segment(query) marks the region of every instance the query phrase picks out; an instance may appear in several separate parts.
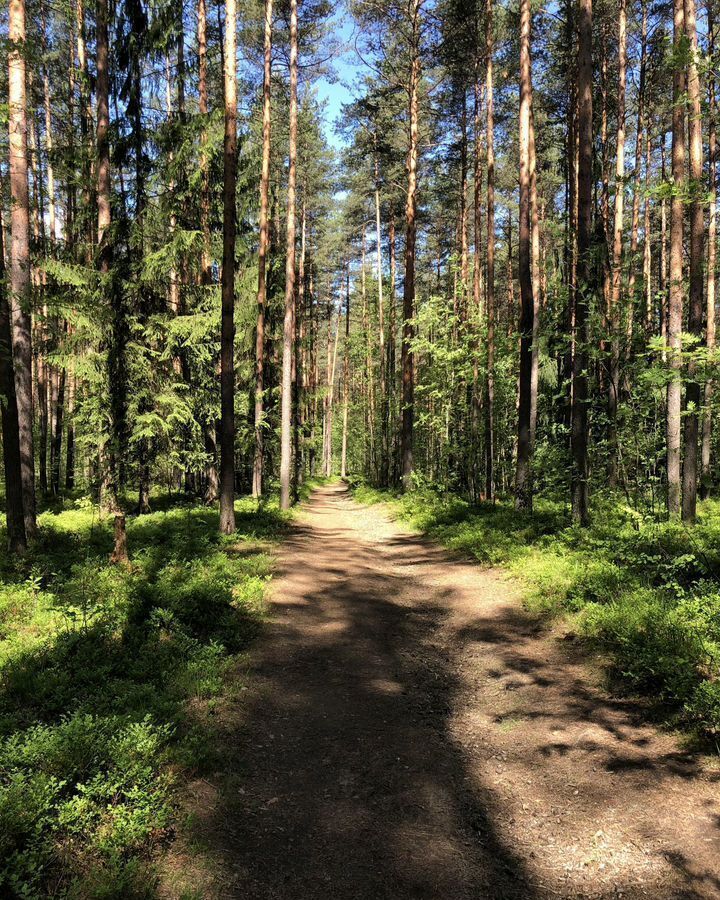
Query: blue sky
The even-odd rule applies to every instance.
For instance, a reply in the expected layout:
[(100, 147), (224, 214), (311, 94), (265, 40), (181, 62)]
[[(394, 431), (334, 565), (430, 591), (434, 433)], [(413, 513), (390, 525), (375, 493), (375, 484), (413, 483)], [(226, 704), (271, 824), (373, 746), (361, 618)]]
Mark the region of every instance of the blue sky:
[(344, 104), (353, 99), (352, 86), (364, 69), (354, 49), (355, 25), (350, 16), (341, 7), (334, 19), (334, 36), (340, 44), (339, 53), (333, 62), (334, 78), (322, 77), (314, 83), (318, 98), (326, 105), (325, 130), (327, 138), (331, 146), (337, 149), (341, 148), (344, 143), (342, 136), (337, 134), (334, 126)]

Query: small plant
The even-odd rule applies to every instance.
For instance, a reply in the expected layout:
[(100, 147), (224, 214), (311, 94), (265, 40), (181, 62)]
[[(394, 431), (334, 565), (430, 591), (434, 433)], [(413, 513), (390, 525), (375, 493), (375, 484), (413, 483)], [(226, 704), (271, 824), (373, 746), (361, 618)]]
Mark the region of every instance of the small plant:
[(720, 727), (720, 523), (717, 502), (702, 505), (700, 522), (692, 532), (677, 523), (659, 521), (657, 517), (606, 498), (597, 504), (590, 529), (571, 528), (565, 505), (538, 497), (533, 514), (518, 514), (509, 502), (473, 506), (466, 501), (428, 485), (400, 497), (359, 484), (353, 488), (357, 499), (364, 503), (389, 502), (393, 514), (451, 548), (469, 554), (484, 564), (508, 566), (527, 586), (526, 602), (531, 609), (547, 616), (568, 615), (575, 617), (577, 630), (591, 646), (599, 646), (612, 659), (615, 672), (632, 690), (647, 692), (662, 703), (670, 718), (715, 740)]
[[(25, 570), (1, 561), (0, 604), (0, 895), (33, 897), (52, 891), (54, 896), (150, 898), (155, 885), (148, 851), (168, 834), (174, 821), (176, 788), (183, 766), (194, 768), (212, 764), (212, 729), (195, 725), (188, 711), (221, 695), (228, 666), (255, 636), (262, 620), (264, 589), (269, 573), (269, 557), (248, 542), (249, 552), (236, 553), (217, 536), (217, 514), (199, 506), (156, 513), (128, 523), (134, 554), (130, 569), (108, 565), (109, 523), (99, 525), (95, 508), (84, 502), (67, 510), (43, 514), (41, 535)], [(233, 542), (272, 539), (287, 522), (268, 504), (260, 511), (252, 500), (238, 502), (239, 533)]]

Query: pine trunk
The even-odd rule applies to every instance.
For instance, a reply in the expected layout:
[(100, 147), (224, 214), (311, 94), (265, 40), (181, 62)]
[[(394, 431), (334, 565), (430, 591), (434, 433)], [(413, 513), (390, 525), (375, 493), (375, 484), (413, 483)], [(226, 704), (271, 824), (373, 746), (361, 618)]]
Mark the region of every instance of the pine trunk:
[[(718, 184), (717, 173), (717, 104), (715, 80), (711, 69), (709, 75), (709, 173), (710, 200), (708, 234), (706, 311), (706, 346), (709, 353), (713, 353), (716, 341), (715, 306), (716, 291), (717, 217)], [(711, 457), (712, 433), (712, 410), (714, 387), (714, 379), (710, 376), (705, 383), (702, 426), (701, 465), (701, 495), (704, 499), (709, 496), (712, 480)], [(708, 4), (708, 34), (710, 59), (715, 57), (715, 44), (713, 2)]]
[(682, 61), (682, 49), (685, 37), (685, 13), (684, 0), (674, 0), (674, 31), (675, 67), (673, 73), (672, 136), (672, 173), (673, 189), (671, 203), (669, 281), (668, 338), (671, 379), (667, 388), (667, 453), (668, 511), (671, 516), (679, 516), (681, 509), (680, 449), (682, 380), (681, 340), (683, 311), (683, 236), (685, 173), (685, 96), (686, 80)]
[(237, 127), (236, 29), (236, 0), (225, 0), (226, 12), (225, 22), (224, 73), (225, 117), (224, 148), (222, 297), (220, 366), (221, 372), (220, 497), (220, 533), (232, 534), (235, 530), (234, 493), (235, 470), (234, 461), (235, 429), (234, 404), (234, 330), (236, 211)]
[(292, 433), (292, 386), (294, 335), (296, 228), (296, 180), (297, 134), (298, 34), (297, 0), (290, 0), (290, 99), (289, 122), (289, 162), (288, 175), (286, 268), (281, 401), (280, 507), (284, 510), (289, 509), (291, 501)]
[(36, 532), (34, 451), (33, 440), (33, 404), (31, 314), (30, 226), (29, 214), (26, 75), (26, 17), (25, 0), (10, 0), (9, 9), (8, 95), (9, 107), (9, 167), (11, 210), (10, 297), (15, 386), (19, 431), (22, 494), (26, 536), (32, 540)]
[(414, 356), (412, 346), (414, 334), (413, 322), (415, 303), (415, 273), (417, 224), (416, 220), (417, 208), (418, 122), (418, 95), (420, 75), (420, 10), (421, 0), (411, 0), (410, 7), (411, 27), (412, 31), (410, 69), (408, 86), (410, 135), (407, 158), (407, 191), (405, 217), (406, 222), (405, 272), (403, 299), (402, 374), (402, 407), (401, 466), (403, 489), (408, 492), (412, 487), (413, 463), (414, 403)]
[[(703, 331), (704, 273), (704, 225), (702, 120), (700, 81), (698, 67), (698, 45), (695, 0), (685, 0), (685, 25), (687, 41), (690, 48), (687, 82), (689, 143), (689, 172), (692, 188), (689, 212), (690, 247), (689, 272), (689, 300), (687, 329), (700, 346)], [(682, 520), (689, 525), (695, 523), (697, 498), (699, 415), (702, 393), (699, 379), (700, 367), (695, 357), (691, 352), (687, 363), (686, 407), (684, 418), (684, 451), (682, 485)]]
[(5, 501), (9, 553), (24, 555), (27, 549), (23, 503), (18, 414), (16, 397), (12, 345), (10, 312), (5, 285), (4, 227), (0, 219), (0, 413), (2, 420), (2, 437), (5, 483)]
[[(612, 281), (609, 316), (609, 324), (611, 336), (611, 348), (608, 387), (609, 486), (614, 488), (617, 483), (617, 415), (619, 394), (621, 309), (623, 274), (623, 239), (625, 172), (625, 112), (627, 53), (626, 0), (620, 0), (618, 15), (618, 111), (616, 154), (614, 223), (613, 230)], [(628, 299), (632, 306), (632, 296)]]
[(493, 21), (493, 0), (487, 0), (486, 5), (486, 141), (487, 163), (487, 206), (486, 293), (487, 337), (487, 364), (485, 410), (485, 492), (487, 500), (493, 501), (495, 496), (494, 419), (495, 372), (495, 172), (494, 149), (494, 87), (493, 64), (494, 44)]
[(532, 165), (531, 155), (532, 93), (530, 43), (531, 19), (530, 0), (520, 0), (520, 87), (519, 142), (520, 169), (519, 178), (519, 244), (518, 253), (521, 302), (520, 325), (520, 364), (515, 503), (517, 509), (529, 511), (532, 507), (532, 429), (531, 425), (532, 397), (532, 352), (534, 325), (534, 301), (532, 277), (531, 191)]
[(588, 491), (588, 423), (587, 412), (588, 390), (588, 333), (589, 301), (593, 286), (591, 251), (592, 217), (592, 186), (593, 182), (592, 163), (592, 0), (579, 0), (578, 19), (577, 82), (578, 107), (577, 112), (578, 162), (577, 191), (578, 217), (577, 242), (577, 288), (574, 294), (575, 304), (574, 322), (575, 326), (575, 344), (572, 373), (571, 447), (572, 463), (572, 478), (571, 493), (573, 522), (582, 525), (587, 524), (589, 516)]
[(105, 476), (106, 502), (114, 519), (114, 550), (111, 558), (114, 563), (124, 564), (128, 561), (124, 514), (120, 506), (118, 496), (120, 477), (120, 456), (125, 446), (125, 402), (124, 327), (122, 300), (112, 269), (113, 261), (113, 249), (110, 231), (111, 219), (111, 183), (109, 129), (109, 69), (108, 0), (97, 0), (96, 29), (96, 50), (97, 62), (96, 97), (97, 109), (96, 144), (97, 152), (98, 264), (103, 285), (109, 291), (112, 315), (112, 322), (108, 353), (108, 375), (111, 410), (111, 429), (110, 446), (104, 450), (106, 469)]
[(272, 16), (273, 0), (265, 0), (264, 49), (262, 140), (262, 156), (260, 190), (257, 313), (255, 353), (254, 459), (253, 466), (253, 497), (261, 497), (263, 490), (263, 469), (264, 439), (263, 428), (265, 344), (265, 315), (267, 272), (267, 257), (269, 240), (268, 217), (269, 186), (270, 182), (271, 122), (272, 36)]

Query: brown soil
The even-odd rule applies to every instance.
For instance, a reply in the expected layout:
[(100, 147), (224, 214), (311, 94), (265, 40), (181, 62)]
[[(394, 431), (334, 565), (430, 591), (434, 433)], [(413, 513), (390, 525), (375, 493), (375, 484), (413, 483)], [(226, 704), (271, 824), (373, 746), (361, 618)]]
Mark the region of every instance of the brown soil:
[(361, 508), (340, 485), (316, 491), (282, 550), (272, 589), (272, 620), (252, 659), (248, 686), (225, 723), (229, 749), (222, 773), (192, 786), (190, 836), (180, 842), (167, 896), (189, 896), (180, 886), (201, 856), (207, 866), (192, 895), (253, 900), (459, 900), (487, 898), (720, 898), (720, 775), (711, 762), (682, 751), (675, 739), (643, 722), (641, 708), (612, 696), (560, 632), (549, 631), (522, 611), (518, 588), (502, 573), (462, 561), (392, 522), (379, 507)]

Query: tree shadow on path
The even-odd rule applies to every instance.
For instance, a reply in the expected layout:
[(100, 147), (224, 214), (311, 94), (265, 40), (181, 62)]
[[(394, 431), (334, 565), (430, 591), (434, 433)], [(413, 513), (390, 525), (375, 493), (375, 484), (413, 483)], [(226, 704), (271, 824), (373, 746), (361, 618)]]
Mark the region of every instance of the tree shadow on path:
[[(531, 900), (553, 896), (582, 896), (575, 892), (560, 894), (529, 871), (522, 851), (499, 836), (497, 794), (485, 785), (454, 736), (451, 720), (464, 689), (451, 653), (437, 637), (450, 612), (420, 584), (415, 598), (409, 574), (386, 560), (379, 545), (367, 539), (338, 510), (338, 498), (326, 490), (312, 497), (307, 520), (295, 528), (284, 547), (274, 585), (273, 620), (254, 660), (251, 690), (228, 737), (227, 771), (218, 774), (216, 791), (197, 812), (196, 832), (217, 865), (220, 896), (264, 900), (342, 900), (452, 900)], [(421, 552), (434, 555), (434, 549), (425, 544)], [(697, 896), (689, 891), (665, 897)], [(628, 891), (623, 896), (649, 896)]]

